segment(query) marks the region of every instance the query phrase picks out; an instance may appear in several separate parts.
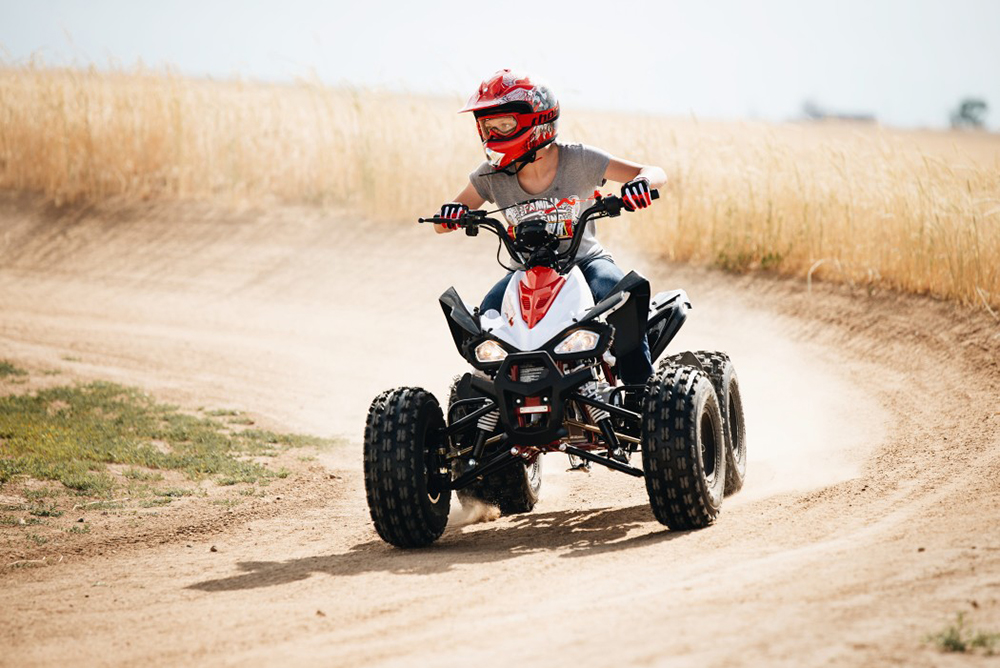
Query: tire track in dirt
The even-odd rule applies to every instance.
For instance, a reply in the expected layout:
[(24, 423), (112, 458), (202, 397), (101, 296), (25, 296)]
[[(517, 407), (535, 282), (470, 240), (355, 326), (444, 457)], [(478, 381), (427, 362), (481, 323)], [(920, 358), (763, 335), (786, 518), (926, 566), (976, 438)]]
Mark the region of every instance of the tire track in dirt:
[[(347, 435), (353, 445), (323, 456), (322, 465), (343, 475), (333, 499), (319, 485), (291, 510), (235, 522), (211, 538), (219, 553), (167, 543), (4, 576), (2, 642), (10, 648), (0, 664), (46, 664), (89, 658), (102, 663), (323, 663), (380, 665), (465, 663), (721, 665), (940, 665), (945, 658), (921, 641), (963, 609), (979, 626), (1000, 628), (1000, 368), (1000, 331), (992, 319), (938, 302), (832, 286), (726, 275), (664, 263), (623, 249), (618, 260), (649, 275), (655, 290), (686, 287), (696, 305), (673, 350), (727, 348), (736, 362), (746, 403), (750, 453), (747, 488), (727, 501), (716, 526), (693, 533), (667, 531), (653, 520), (641, 483), (600, 470), (586, 476), (562, 472), (562, 459), (547, 457), (542, 500), (533, 514), (450, 528), (436, 547), (403, 553), (381, 544), (369, 523), (360, 476), (360, 434), (369, 398), (392, 385), (423, 385), (440, 397), (462, 362), (452, 349), (435, 297), (453, 282), (470, 302), (496, 279), (490, 244), (456, 235), (439, 237), (413, 225), (364, 224), (341, 215), (294, 208), (227, 213), (202, 204), (87, 211), (71, 216), (19, 200), (0, 205), (8, 239), (0, 249), (0, 350), (29, 364), (66, 367), (70, 377), (99, 377), (140, 385), (170, 402), (237, 405), (286, 430)], [(59, 359), (69, 351), (84, 360), (72, 366)]]

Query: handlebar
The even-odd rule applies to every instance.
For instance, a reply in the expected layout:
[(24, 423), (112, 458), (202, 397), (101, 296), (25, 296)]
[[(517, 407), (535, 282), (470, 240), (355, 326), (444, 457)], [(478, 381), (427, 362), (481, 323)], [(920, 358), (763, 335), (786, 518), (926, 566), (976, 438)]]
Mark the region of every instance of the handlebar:
[[(565, 251), (549, 253), (548, 259), (561, 274), (568, 271), (582, 241), (581, 231), (588, 222), (598, 218), (619, 216), (624, 208), (624, 202), (620, 197), (613, 195), (601, 195), (595, 192), (595, 203), (580, 214), (574, 226), (570, 245)], [(495, 234), (504, 245), (512, 258), (518, 263), (528, 267), (533, 266), (532, 259), (537, 252), (528, 258), (524, 258), (508, 234), (505, 226), (499, 221), (488, 217), (489, 213), (497, 213), (483, 210), (471, 210), (458, 219), (435, 216), (417, 219), (419, 223), (449, 224), (467, 229), (467, 233), (474, 234), (478, 232), (478, 228), (486, 228)], [(659, 198), (659, 191), (654, 189), (649, 192), (653, 201)]]

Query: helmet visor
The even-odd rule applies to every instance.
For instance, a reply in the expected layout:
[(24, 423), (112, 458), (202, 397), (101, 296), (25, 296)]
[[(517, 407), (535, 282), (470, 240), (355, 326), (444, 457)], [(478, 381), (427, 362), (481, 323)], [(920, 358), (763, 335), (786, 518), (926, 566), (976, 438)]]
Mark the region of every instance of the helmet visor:
[(512, 115), (495, 116), (485, 117), (478, 119), (480, 130), (484, 139), (495, 138), (508, 137), (514, 134), (518, 129), (518, 120)]

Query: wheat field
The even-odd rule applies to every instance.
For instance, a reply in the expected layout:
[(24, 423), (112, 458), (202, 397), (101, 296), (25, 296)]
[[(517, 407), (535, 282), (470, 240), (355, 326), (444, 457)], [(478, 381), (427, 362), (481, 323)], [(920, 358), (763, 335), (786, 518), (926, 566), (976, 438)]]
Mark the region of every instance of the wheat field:
[[(454, 197), (482, 156), (472, 121), (455, 113), (461, 100), (332, 88), (305, 80), (286, 85), (197, 80), (158, 70), (57, 69), (33, 63), (0, 67), (0, 189), (41, 194), (56, 204), (210, 198), (228, 202), (290, 202), (347, 208), (367, 217), (410, 221)], [(625, 158), (662, 166), (670, 178), (662, 198), (643, 218), (624, 224), (648, 249), (671, 259), (715, 265), (734, 271), (764, 271), (930, 295), (993, 311), (1000, 309), (1000, 136), (986, 133), (895, 131), (873, 125), (726, 123), (583, 111), (563, 107), (560, 137), (592, 144)]]

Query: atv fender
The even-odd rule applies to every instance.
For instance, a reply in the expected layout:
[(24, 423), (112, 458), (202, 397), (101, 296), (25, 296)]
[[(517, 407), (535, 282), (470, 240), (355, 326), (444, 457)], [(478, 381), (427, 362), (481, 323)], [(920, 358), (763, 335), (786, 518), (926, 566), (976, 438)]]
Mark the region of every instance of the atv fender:
[(653, 299), (650, 305), (646, 329), (650, 351), (651, 362), (655, 362), (664, 351), (686, 320), (688, 310), (692, 308), (688, 295), (683, 289), (658, 293)]
[(443, 311), (456, 346), (463, 357), (467, 357), (466, 348), (469, 342), (482, 336), (482, 331), (477, 318), (470, 312), (468, 307), (458, 294), (454, 287), (451, 287), (438, 299)]
[[(605, 320), (615, 328), (614, 341), (612, 345), (612, 353), (618, 358), (641, 346), (641, 338), (646, 330), (646, 322), (649, 308), (650, 286), (648, 280), (635, 271), (631, 271), (612, 288), (607, 297), (597, 304), (584, 315), (580, 321), (584, 322), (606, 314)], [(626, 302), (621, 301), (624, 293)]]

